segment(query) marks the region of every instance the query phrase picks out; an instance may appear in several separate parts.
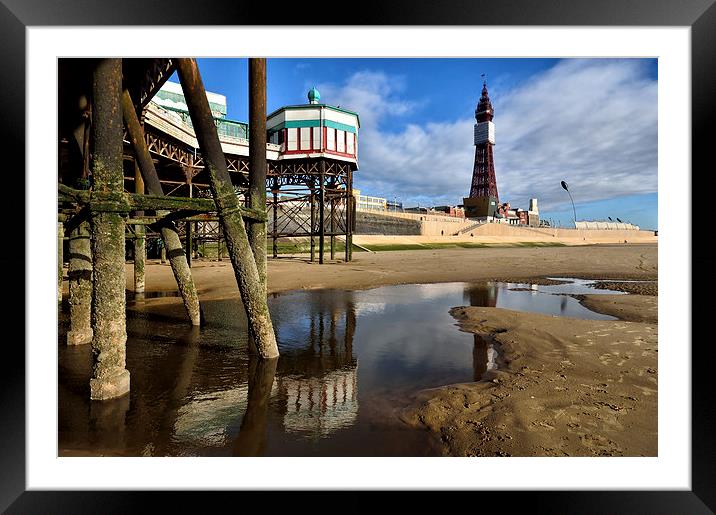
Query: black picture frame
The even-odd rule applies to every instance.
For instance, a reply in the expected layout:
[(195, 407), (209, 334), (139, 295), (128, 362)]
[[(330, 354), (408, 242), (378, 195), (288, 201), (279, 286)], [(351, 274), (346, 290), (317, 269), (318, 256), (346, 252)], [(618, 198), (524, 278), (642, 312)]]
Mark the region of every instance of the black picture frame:
[[(5, 166), (15, 174), (12, 191), (2, 203), (6, 211), (24, 214), (25, 184), (25, 83), (26, 55), (25, 30), (27, 26), (59, 25), (314, 25), (320, 22), (332, 25), (550, 25), (691, 26), (692, 134), (692, 171), (704, 167), (703, 174), (713, 169), (709, 127), (716, 113), (716, 0), (576, 0), (448, 1), (419, 4), (409, 0), (386, 2), (363, 1), (343, 19), (328, 19), (322, 13), (341, 13), (320, 4), (299, 2), (278, 9), (266, 3), (232, 1), (196, 2), (188, 0), (63, 1), (43, 0), (0, 0), (0, 21), (2, 72), (0, 102), (2, 113), (2, 141), (7, 149)], [(556, 513), (713, 513), (716, 509), (716, 414), (710, 388), (711, 365), (709, 340), (692, 338), (692, 489), (688, 491), (484, 492), (451, 495), (451, 502), (466, 502), (478, 509), (524, 501), (532, 511)], [(260, 494), (243, 492), (227, 493), (197, 492), (191, 496), (177, 492), (159, 493), (25, 491), (25, 351), (17, 342), (25, 337), (23, 328), (18, 338), (6, 336), (1, 363), (3, 383), (0, 395), (3, 417), (0, 444), (0, 508), (10, 513), (120, 513), (159, 501), (163, 510), (187, 511), (193, 503), (207, 508), (223, 501), (249, 508)], [(14, 291), (10, 310), (23, 310), (25, 266), (24, 245), (16, 238), (12, 256), (5, 252), (0, 258), (7, 288)], [(338, 507), (343, 511), (364, 511), (383, 501), (378, 493), (348, 492)], [(710, 279), (716, 269), (710, 246), (692, 254), (692, 276)], [(685, 328), (685, 335), (697, 335), (695, 323), (706, 319), (709, 301), (692, 289), (692, 298), (682, 300), (692, 303), (692, 328)], [(271, 510), (300, 508), (307, 494), (270, 493)], [(684, 216), (691, 216), (692, 208), (709, 206), (710, 187), (693, 188), (696, 179), (693, 173), (682, 180), (692, 180), (692, 207), (685, 206)], [(415, 492), (402, 503), (402, 509), (425, 506), (425, 495)], [(692, 236), (708, 230), (706, 217), (692, 216)], [(23, 222), (14, 224), (14, 232), (27, 236)], [(7, 312), (8, 319), (20, 320), (21, 313)], [(672, 99), (687, 108), (687, 99)], [(24, 274), (16, 273), (21, 266)]]

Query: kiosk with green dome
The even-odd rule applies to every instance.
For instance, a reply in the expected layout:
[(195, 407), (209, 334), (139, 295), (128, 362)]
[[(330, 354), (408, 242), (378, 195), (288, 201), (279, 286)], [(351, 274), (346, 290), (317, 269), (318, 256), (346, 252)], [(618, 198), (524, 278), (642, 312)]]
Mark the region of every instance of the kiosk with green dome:
[[(324, 238), (329, 236), (331, 260), (335, 258), (336, 237), (345, 236), (345, 259), (350, 260), (351, 252), (354, 203), (352, 191), (352, 174), (358, 167), (358, 130), (360, 126), (358, 114), (347, 109), (322, 103), (320, 92), (314, 86), (307, 93), (308, 104), (283, 106), (267, 116), (268, 144), (277, 146), (278, 154), (276, 160), (269, 165), (269, 175), (274, 177), (272, 187), (274, 216), (277, 221), (273, 235), (275, 255), (276, 239), (287, 236), (310, 236), (312, 260), (315, 253), (315, 237), (318, 237), (319, 262), (323, 262)], [(290, 227), (291, 223), (287, 221), (282, 225), (282, 217), (293, 216), (294, 225), (297, 219), (293, 213), (301, 211), (304, 203), (308, 203), (310, 215), (301, 225), (306, 232), (293, 230), (283, 231), (282, 226)], [(271, 174), (272, 167), (277, 173)]]

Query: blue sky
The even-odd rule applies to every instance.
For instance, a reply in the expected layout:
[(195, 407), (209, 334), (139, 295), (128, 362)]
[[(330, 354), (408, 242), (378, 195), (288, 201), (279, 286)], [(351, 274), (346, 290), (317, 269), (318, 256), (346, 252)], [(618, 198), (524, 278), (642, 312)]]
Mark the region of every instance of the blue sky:
[[(267, 100), (269, 112), (283, 105), (306, 103), (306, 90), (315, 85), (321, 93), (323, 102), (359, 112), (361, 123), (359, 138), (359, 170), (354, 177), (355, 186), (366, 194), (400, 199), (407, 206), (420, 205), (459, 204), (468, 193), (474, 157), (472, 134), (475, 106), (480, 94), (483, 73), (487, 75), (488, 86), (495, 111), (495, 165), (500, 199), (526, 209), (529, 197), (538, 197), (542, 218), (571, 224), (572, 210), (568, 195), (558, 184), (566, 179), (575, 201), (578, 219), (622, 218), (647, 229), (657, 229), (657, 59), (295, 59), (269, 59), (267, 63)], [(229, 118), (247, 121), (247, 59), (198, 59), (206, 89), (227, 95)]]

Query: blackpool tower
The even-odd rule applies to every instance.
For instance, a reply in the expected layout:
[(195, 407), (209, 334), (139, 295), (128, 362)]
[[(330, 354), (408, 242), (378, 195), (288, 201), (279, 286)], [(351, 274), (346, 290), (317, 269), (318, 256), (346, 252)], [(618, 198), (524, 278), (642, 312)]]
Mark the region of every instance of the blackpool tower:
[(493, 153), (495, 131), (493, 122), (494, 112), (488, 93), (486, 82), (483, 82), (482, 92), (475, 111), (476, 123), (474, 127), (474, 134), (475, 156), (470, 192), (469, 197), (464, 199), (466, 214), (469, 217), (493, 216), (499, 201), (494, 164), (494, 151)]

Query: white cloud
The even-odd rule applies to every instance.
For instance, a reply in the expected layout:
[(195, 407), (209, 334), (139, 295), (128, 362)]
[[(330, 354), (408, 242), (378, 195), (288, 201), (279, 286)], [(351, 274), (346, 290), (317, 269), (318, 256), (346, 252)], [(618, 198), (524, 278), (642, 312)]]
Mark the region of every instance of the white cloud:
[[(500, 199), (525, 208), (529, 197), (539, 197), (541, 210), (553, 208), (567, 200), (559, 185), (561, 179), (567, 180), (576, 202), (588, 202), (622, 195), (655, 192), (657, 187), (657, 82), (647, 77), (643, 62), (636, 60), (564, 60), (509, 92), (489, 91), (495, 110), (496, 139), (495, 162)], [(459, 120), (439, 121), (421, 126), (401, 122), (401, 116), (422, 104), (404, 97), (406, 87), (404, 79), (373, 70), (354, 73), (343, 85), (323, 84), (318, 87), (326, 100), (358, 112), (361, 119), (359, 142), (359, 169), (355, 185), (367, 193), (401, 198), (406, 205), (457, 204), (468, 194), (474, 157), (472, 137), (473, 112)]]

